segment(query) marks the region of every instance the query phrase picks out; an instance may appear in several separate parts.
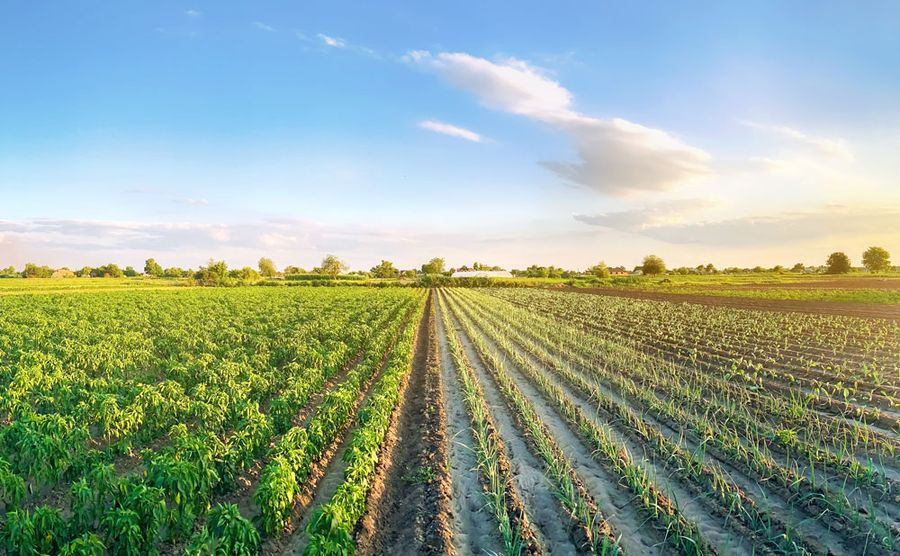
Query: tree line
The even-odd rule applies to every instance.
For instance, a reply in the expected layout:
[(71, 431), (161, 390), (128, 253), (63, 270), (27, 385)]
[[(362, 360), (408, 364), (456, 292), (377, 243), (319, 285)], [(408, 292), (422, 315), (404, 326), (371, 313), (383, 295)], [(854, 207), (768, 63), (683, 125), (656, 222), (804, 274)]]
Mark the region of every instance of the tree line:
[[(336, 256), (329, 254), (315, 267), (308, 271), (301, 267), (289, 265), (279, 272), (273, 261), (265, 256), (259, 260), (256, 268), (247, 266), (230, 270), (225, 261), (211, 259), (197, 270), (174, 267), (164, 268), (153, 258), (146, 259), (142, 273), (128, 265), (124, 269), (113, 263), (96, 267), (87, 266), (75, 271), (65, 268), (56, 269), (28, 262), (20, 272), (11, 266), (0, 270), (0, 278), (18, 277), (31, 278), (71, 277), (116, 278), (144, 275), (159, 278), (189, 278), (204, 284), (220, 284), (228, 282), (250, 282), (281, 277), (301, 276), (322, 277), (334, 279), (348, 271), (348, 265)], [(750, 268), (729, 267), (718, 270), (712, 263), (668, 269), (662, 257), (654, 255), (645, 256), (642, 263), (629, 271), (622, 267), (609, 267), (602, 261), (584, 270), (569, 270), (554, 266), (532, 265), (523, 270), (515, 269), (510, 271), (513, 276), (536, 278), (571, 278), (587, 275), (602, 278), (618, 275), (633, 274), (653, 275), (670, 274), (681, 275), (696, 274), (700, 275), (775, 272), (843, 274), (853, 271), (852, 260), (844, 252), (833, 252), (823, 265), (810, 267), (798, 262), (789, 269), (780, 265), (769, 268), (758, 266)], [(383, 260), (368, 271), (353, 271), (348, 275), (363, 278), (395, 279), (404, 278), (414, 279), (420, 276), (450, 275), (457, 271), (496, 271), (503, 270), (500, 266), (475, 263), (447, 269), (445, 259), (436, 257), (423, 264), (417, 269), (399, 270), (391, 261)], [(887, 272), (893, 270), (889, 252), (882, 247), (872, 246), (861, 255), (862, 267), (871, 272)]]

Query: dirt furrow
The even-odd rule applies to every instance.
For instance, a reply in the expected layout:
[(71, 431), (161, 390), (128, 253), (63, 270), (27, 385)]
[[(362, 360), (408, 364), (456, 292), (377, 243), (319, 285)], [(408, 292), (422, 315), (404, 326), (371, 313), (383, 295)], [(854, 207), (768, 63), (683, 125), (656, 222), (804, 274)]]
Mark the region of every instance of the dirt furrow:
[(413, 365), (399, 407), (395, 412), (380, 455), (378, 468), (371, 484), (367, 504), (368, 508), (356, 530), (357, 553), (361, 555), (385, 554), (393, 550), (409, 554), (448, 554), (452, 549), (448, 523), (450, 488), (449, 475), (446, 469), (446, 437), (440, 380), (440, 361), (437, 349), (432, 297), (429, 298), (418, 332)]

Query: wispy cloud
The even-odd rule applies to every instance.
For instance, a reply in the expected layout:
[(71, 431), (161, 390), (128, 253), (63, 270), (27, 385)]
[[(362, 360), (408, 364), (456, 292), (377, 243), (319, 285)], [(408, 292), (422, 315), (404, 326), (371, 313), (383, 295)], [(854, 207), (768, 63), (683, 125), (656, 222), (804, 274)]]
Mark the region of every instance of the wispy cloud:
[(481, 135), (473, 131), (460, 127), (438, 121), (428, 120), (418, 122), (418, 127), (437, 133), (480, 143), (484, 140)]
[(696, 215), (700, 211), (716, 206), (715, 202), (709, 199), (679, 199), (652, 204), (638, 208), (620, 211), (608, 212), (590, 215), (582, 214), (572, 215), (576, 220), (589, 225), (629, 232), (639, 232), (655, 227), (668, 226), (683, 223), (688, 216)]
[[(829, 242), (854, 242), (867, 237), (900, 237), (900, 209), (894, 208), (864, 209), (853, 209), (841, 206), (828, 206), (820, 209), (800, 212), (785, 212), (764, 216), (749, 216), (713, 221), (687, 222), (679, 221), (667, 222), (652, 211), (642, 214), (638, 211), (627, 211), (594, 216), (575, 215), (576, 219), (587, 224), (630, 232), (673, 244), (692, 244), (721, 247), (771, 247), (789, 242), (794, 244), (827, 238)], [(823, 230), (827, 230), (827, 234), (823, 236)]]
[[(352, 52), (373, 58), (380, 58), (379, 53), (372, 49), (362, 45), (352, 43), (342, 38), (322, 33), (317, 33), (317, 37), (321, 44), (328, 48), (340, 49)], [(309, 39), (301, 33), (297, 36), (303, 40), (308, 41)]]
[(262, 22), (258, 21), (251, 22), (254, 27), (260, 30), (268, 32), (275, 32), (275, 28)]
[(476, 95), (485, 106), (527, 117), (565, 131), (574, 142), (578, 157), (577, 162), (543, 161), (541, 165), (566, 180), (606, 194), (621, 195), (641, 191), (657, 191), (669, 189), (681, 182), (709, 174), (712, 157), (701, 149), (688, 145), (665, 131), (643, 126), (620, 118), (604, 119), (584, 115), (574, 110), (572, 93), (540, 69), (525, 61), (509, 58), (493, 61), (463, 53), (439, 53), (417, 50), (406, 53), (403, 60), (432, 69), (453, 85)]
[(182, 198), (180, 199), (176, 199), (176, 202), (183, 204), (194, 206), (205, 206), (209, 204), (208, 200), (204, 198)]
[(339, 48), (343, 48), (347, 47), (347, 43), (343, 39), (329, 36), (322, 33), (318, 33), (317, 36), (324, 44), (330, 47)]
[(197, 18), (201, 16), (202, 14), (203, 13), (195, 9), (190, 9), (185, 11), (186, 15), (193, 18)]
[(847, 141), (841, 138), (827, 138), (815, 136), (788, 126), (767, 124), (744, 120), (740, 120), (741, 125), (768, 133), (788, 140), (797, 144), (811, 148), (819, 155), (834, 160), (849, 162), (855, 159)]

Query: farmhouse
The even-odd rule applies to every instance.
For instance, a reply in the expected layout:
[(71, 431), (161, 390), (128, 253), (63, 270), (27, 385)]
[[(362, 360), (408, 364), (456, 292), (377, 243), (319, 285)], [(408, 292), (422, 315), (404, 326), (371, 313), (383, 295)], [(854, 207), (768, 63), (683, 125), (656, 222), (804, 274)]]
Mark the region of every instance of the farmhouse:
[(456, 271), (450, 276), (453, 278), (468, 278), (473, 277), (496, 278), (511, 278), (512, 274), (507, 271), (495, 271), (473, 270), (467, 271)]
[(626, 267), (619, 266), (617, 267), (613, 267), (609, 269), (610, 275), (613, 276), (626, 276), (631, 273), (624, 268)]

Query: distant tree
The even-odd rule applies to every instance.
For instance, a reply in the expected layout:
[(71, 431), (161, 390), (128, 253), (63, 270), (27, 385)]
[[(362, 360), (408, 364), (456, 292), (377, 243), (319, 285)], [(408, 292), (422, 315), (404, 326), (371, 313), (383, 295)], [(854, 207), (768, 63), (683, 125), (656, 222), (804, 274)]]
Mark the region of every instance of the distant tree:
[(587, 269), (587, 273), (600, 278), (606, 278), (610, 276), (610, 272), (607, 266), (604, 261), (600, 261), (599, 263)]
[(164, 270), (162, 276), (169, 278), (176, 278), (185, 277), (186, 275), (190, 275), (190, 272), (177, 267), (171, 267)]
[(272, 260), (268, 258), (264, 257), (259, 259), (258, 263), (259, 275), (268, 278), (272, 278), (277, 276), (278, 272)]
[(125, 270), (123, 272), (124, 276), (129, 277), (133, 277), (138, 276), (138, 272), (131, 266), (126, 266)]
[(706, 274), (713, 274), (717, 273), (717, 269), (716, 268), (712, 263), (708, 263), (705, 267), (704, 269)]
[(76, 276), (81, 277), (91, 277), (91, 274), (93, 270), (93, 268), (89, 266), (86, 266), (82, 268), (82, 269), (75, 272)]
[(201, 267), (193, 276), (203, 285), (213, 286), (218, 285), (226, 285), (228, 281), (228, 269), (226, 261), (216, 261), (210, 258), (206, 265)]
[(261, 276), (259, 272), (251, 267), (246, 266), (240, 269), (235, 269), (228, 272), (228, 277), (239, 280), (246, 283), (252, 283), (260, 280)]
[(308, 272), (303, 268), (291, 265), (284, 267), (283, 274), (287, 275), (304, 274)]
[(889, 271), (891, 268), (890, 255), (888, 251), (883, 248), (875, 246), (871, 246), (865, 251), (862, 258), (864, 267), (870, 272), (880, 272)]
[(333, 255), (328, 254), (322, 261), (321, 265), (314, 270), (315, 273), (328, 275), (334, 278), (349, 268), (344, 262)]
[(440, 274), (444, 272), (445, 268), (445, 260), (442, 258), (433, 258), (427, 263), (422, 265), (421, 269), (424, 274)]
[(850, 272), (851, 268), (851, 263), (849, 257), (842, 252), (833, 252), (828, 258), (826, 264), (826, 272), (829, 274), (842, 274)]
[(802, 272), (805, 270), (805, 266), (803, 262), (798, 262), (791, 268), (791, 272)]
[(751, 269), (751, 272), (756, 273), (762, 273), (766, 271), (766, 269), (761, 266), (757, 265)]
[(392, 262), (383, 259), (378, 265), (372, 267), (371, 272), (372, 276), (376, 278), (397, 278), (400, 274), (399, 270), (394, 266)]
[(404, 278), (410, 278), (414, 279), (418, 276), (417, 275), (416, 271), (413, 269), (411, 269), (403, 271), (402, 276)]
[(772, 269), (773, 272), (778, 273), (783, 273), (786, 271), (785, 270), (784, 266), (780, 265), (775, 265)]
[(665, 274), (666, 268), (664, 261), (659, 257), (655, 255), (648, 255), (643, 260), (641, 268), (644, 274), (651, 275)]
[(47, 266), (39, 266), (33, 263), (27, 263), (22, 272), (22, 276), (26, 278), (49, 278), (53, 273), (53, 269)]
[(91, 277), (110, 278), (120, 278), (124, 276), (124, 273), (120, 267), (113, 263), (109, 263), (109, 264), (94, 268), (91, 272)]
[(144, 268), (144, 273), (150, 276), (158, 277), (162, 277), (164, 275), (164, 271), (162, 267), (152, 257), (146, 260)]

